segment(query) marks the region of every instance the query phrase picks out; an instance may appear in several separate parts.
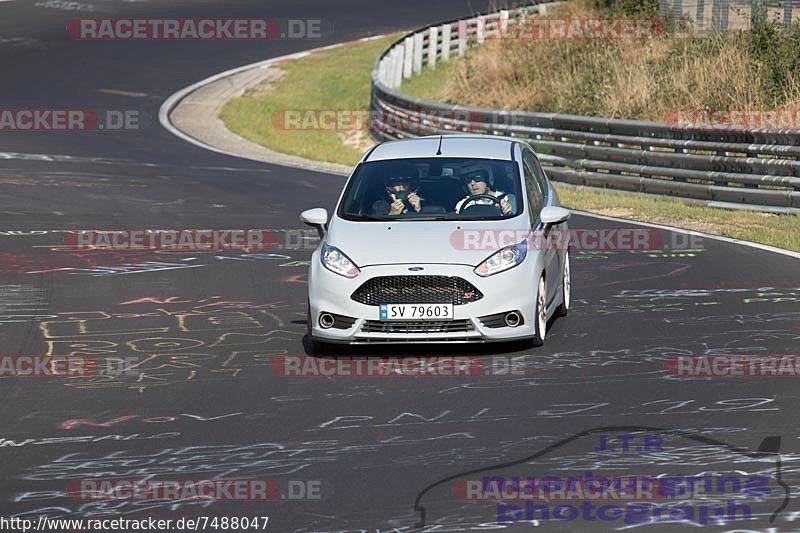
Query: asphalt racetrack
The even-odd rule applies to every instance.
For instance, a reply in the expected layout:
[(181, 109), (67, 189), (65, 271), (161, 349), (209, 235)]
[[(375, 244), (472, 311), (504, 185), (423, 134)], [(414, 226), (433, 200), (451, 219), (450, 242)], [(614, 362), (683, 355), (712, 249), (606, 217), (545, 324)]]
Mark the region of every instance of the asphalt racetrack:
[[(576, 251), (572, 254), (573, 306), (568, 316), (552, 322), (543, 348), (492, 346), (345, 349), (341, 355), (390, 355), (397, 358), (469, 356), (479, 362), (480, 372), (449, 376), (285, 376), (279, 358), (305, 356), (307, 247), (279, 247), (264, 253), (78, 252), (64, 243), (70, 229), (241, 228), (303, 229), (298, 213), (313, 206), (332, 208), (344, 182), (341, 177), (245, 160), (203, 150), (168, 133), (157, 120), (159, 105), (175, 91), (218, 72), (268, 58), (356, 38), (412, 28), (486, 9), (486, 2), (341, 0), (247, 1), (12, 0), (0, 2), (0, 107), (11, 109), (136, 110), (141, 119), (138, 131), (0, 132), (0, 356), (81, 354), (99, 359), (131, 358), (136, 371), (115, 375), (0, 379), (0, 518), (140, 518), (177, 519), (269, 516), (268, 531), (462, 531), (485, 530), (604, 531), (617, 530), (800, 531), (799, 377), (688, 378), (671, 376), (668, 366), (675, 357), (735, 354), (797, 355), (800, 338), (800, 264), (795, 257), (712, 239), (695, 239), (663, 230), (652, 230), (668, 249)], [(466, 481), (486, 476), (585, 476), (588, 471), (598, 476), (731, 476), (737, 480), (682, 498), (685, 509), (672, 522), (652, 524), (610, 516), (632, 502), (608, 501), (604, 517), (563, 509), (559, 520), (528, 520), (526, 502), (471, 501), (458, 492)], [(76, 41), (67, 34), (66, 23), (77, 17), (138, 17), (322, 19), (331, 30), (314, 40), (230, 41)], [(112, 479), (269, 480), (273, 498), (93, 499), (76, 489), (82, 482)], [(635, 228), (617, 221), (574, 215), (570, 227), (583, 230)], [(714, 506), (747, 505), (750, 522), (741, 510), (719, 522), (706, 519)], [(626, 446), (615, 436), (637, 434)]]

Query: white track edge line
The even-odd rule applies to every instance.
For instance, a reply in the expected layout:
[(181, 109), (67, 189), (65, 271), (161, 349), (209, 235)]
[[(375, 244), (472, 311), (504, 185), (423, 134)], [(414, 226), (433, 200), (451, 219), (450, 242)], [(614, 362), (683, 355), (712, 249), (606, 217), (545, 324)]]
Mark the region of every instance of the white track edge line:
[[(169, 116), (176, 106), (188, 95), (206, 85), (242, 72), (259, 68), (266, 68), (278, 62), (305, 57), (314, 53), (337, 48), (350, 43), (339, 43), (335, 44), (281, 56), (237, 67), (214, 75), (181, 89), (168, 97), (162, 104), (159, 110), (159, 123), (171, 133), (187, 142), (208, 150), (230, 156), (263, 163), (264, 161), (252, 158), (209, 145), (181, 131), (171, 123)], [(364, 42), (379, 39), (387, 36), (382, 34), (359, 39), (351, 42)]]
[(643, 226), (696, 236), (750, 247), (765, 251), (777, 253), (800, 259), (800, 252), (796, 252), (768, 245), (706, 233), (703, 232), (670, 226), (613, 217), (569, 209), (570, 211), (578, 215), (592, 217), (617, 222)]

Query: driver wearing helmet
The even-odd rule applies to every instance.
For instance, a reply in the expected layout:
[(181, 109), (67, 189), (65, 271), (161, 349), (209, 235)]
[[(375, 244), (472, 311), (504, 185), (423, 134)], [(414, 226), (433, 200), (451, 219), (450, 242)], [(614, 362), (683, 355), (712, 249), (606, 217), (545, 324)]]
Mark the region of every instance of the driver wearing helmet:
[[(467, 196), (458, 201), (455, 207), (455, 212), (460, 212), (460, 209), (469, 201), (471, 205), (491, 205), (498, 206), (505, 217), (516, 211), (516, 202), (514, 194), (507, 194), (500, 191), (493, 191), (494, 181), (492, 169), (490, 165), (486, 164), (476, 164), (466, 167), (461, 173), (461, 179), (469, 193)], [(499, 204), (488, 198), (474, 198), (480, 195), (490, 195), (500, 199)]]
[(415, 165), (399, 163), (390, 166), (387, 170), (385, 181), (386, 198), (378, 200), (372, 204), (372, 214), (383, 216), (396, 216), (412, 212), (419, 213), (422, 209), (422, 198), (418, 195), (419, 183), (418, 171)]

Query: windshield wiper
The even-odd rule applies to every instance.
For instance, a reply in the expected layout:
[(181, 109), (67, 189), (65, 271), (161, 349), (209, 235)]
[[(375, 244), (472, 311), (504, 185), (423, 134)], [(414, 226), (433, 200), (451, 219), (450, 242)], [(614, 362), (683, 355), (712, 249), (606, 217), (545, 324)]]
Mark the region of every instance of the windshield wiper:
[(347, 220), (375, 221), (381, 221), (394, 220), (383, 217), (377, 217), (369, 215), (363, 214), (357, 214), (345, 213), (344, 216)]
[(428, 215), (410, 216), (404, 215), (389, 217), (380, 217), (364, 214), (344, 214), (343, 216), (346, 220), (357, 221), (399, 221), (403, 220), (416, 221), (432, 221), (455, 220), (461, 220), (461, 218), (457, 216), (440, 214), (438, 215)]
[(422, 220), (427, 221), (432, 221), (453, 220), (453, 218), (447, 215), (429, 215), (425, 216), (406, 216), (398, 217), (398, 220), (413, 220), (418, 221)]

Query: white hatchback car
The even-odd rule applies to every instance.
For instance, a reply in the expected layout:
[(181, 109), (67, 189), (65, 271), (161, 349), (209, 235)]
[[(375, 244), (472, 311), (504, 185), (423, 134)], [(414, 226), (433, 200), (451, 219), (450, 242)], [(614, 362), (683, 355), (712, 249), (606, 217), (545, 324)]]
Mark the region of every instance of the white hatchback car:
[(570, 304), (570, 270), (567, 238), (552, 239), (553, 235), (568, 235), (569, 210), (563, 209), (531, 146), (517, 139), (492, 136), (457, 134), (381, 143), (367, 152), (354, 169), (329, 221), (325, 208), (308, 209), (300, 215), (305, 223), (319, 228), (321, 246), (313, 252), (308, 280), (308, 339), (314, 353), (323, 353), (333, 343), (456, 343), (525, 340), (536, 346), (543, 344), (549, 317), (566, 314)]

